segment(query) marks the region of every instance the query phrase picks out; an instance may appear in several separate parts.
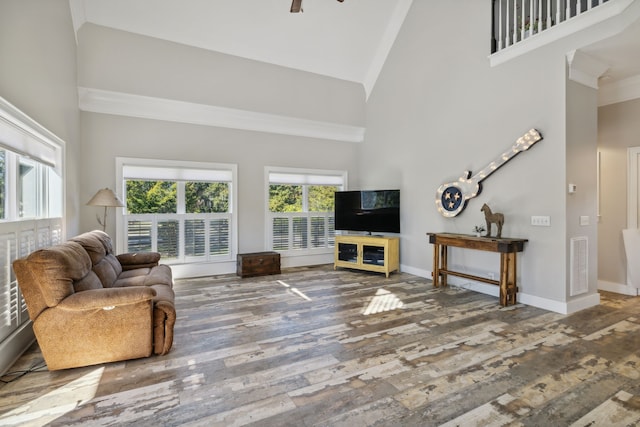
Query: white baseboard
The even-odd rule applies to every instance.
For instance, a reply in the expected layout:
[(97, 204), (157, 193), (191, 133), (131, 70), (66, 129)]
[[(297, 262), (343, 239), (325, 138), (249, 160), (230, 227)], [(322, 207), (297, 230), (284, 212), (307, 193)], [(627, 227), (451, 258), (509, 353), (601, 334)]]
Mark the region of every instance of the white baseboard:
[(627, 285), (618, 283), (599, 280), (598, 283), (598, 289), (601, 290), (626, 295), (635, 296), (640, 295), (638, 289)]
[(400, 265), (400, 271), (403, 272), (410, 274), (428, 279), (432, 279), (432, 272), (428, 270), (419, 269), (409, 266), (404, 265)]
[[(558, 301), (524, 293), (519, 292), (517, 296), (518, 302), (524, 304), (563, 314), (570, 314), (599, 304), (600, 300), (599, 294), (596, 293), (587, 295), (565, 302)], [(474, 281), (453, 276), (449, 276), (447, 280), (449, 284), (455, 286), (496, 297), (499, 297), (499, 289), (497, 286)], [(432, 276), (432, 271), (416, 269), (408, 266), (402, 266), (402, 271), (422, 277), (430, 279)]]
[(330, 264), (334, 264), (334, 254), (332, 253), (330, 254), (316, 254), (297, 256), (285, 256), (281, 257), (281, 268), (298, 267), (311, 266), (315, 265)]

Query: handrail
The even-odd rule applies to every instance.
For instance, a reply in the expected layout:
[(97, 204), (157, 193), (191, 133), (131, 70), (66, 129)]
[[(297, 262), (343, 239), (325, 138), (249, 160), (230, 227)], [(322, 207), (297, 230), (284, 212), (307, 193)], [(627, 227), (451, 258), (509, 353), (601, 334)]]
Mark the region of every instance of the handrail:
[(494, 0), (493, 13), (492, 53), (495, 53), (551, 28), (590, 11), (594, 8), (605, 3), (609, 0)]

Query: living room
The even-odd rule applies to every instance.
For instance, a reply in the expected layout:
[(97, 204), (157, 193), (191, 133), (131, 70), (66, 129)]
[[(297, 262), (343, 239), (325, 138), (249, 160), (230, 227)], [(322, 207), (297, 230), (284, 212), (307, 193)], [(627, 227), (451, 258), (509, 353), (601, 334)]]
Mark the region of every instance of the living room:
[[(599, 304), (599, 281), (626, 284), (626, 266), (619, 229), (608, 230), (607, 237), (599, 234), (597, 151), (608, 144), (622, 149), (622, 141), (599, 141), (599, 132), (610, 134), (620, 117), (635, 116), (640, 100), (628, 100), (602, 108), (617, 110), (613, 119), (599, 124), (598, 90), (568, 79), (567, 53), (616, 34), (633, 15), (638, 21), (638, 1), (629, 2), (628, 9), (595, 25), (494, 66), (490, 62), (491, 7), (482, 2), (405, 2), (407, 13), (373, 85), (329, 77), (211, 51), (85, 22), (75, 29), (70, 2), (63, 0), (36, 1), (8, 0), (0, 6), (0, 56), (3, 66), (0, 95), (64, 141), (64, 233), (67, 238), (96, 227), (96, 209), (84, 205), (100, 187), (119, 188), (117, 158), (131, 158), (231, 164), (237, 166), (237, 253), (265, 250), (268, 232), (265, 217), (265, 169), (274, 168), (345, 171), (350, 189), (399, 188), (402, 192), (401, 271), (430, 279), (432, 252), (425, 233), (441, 231), (468, 233), (484, 220), (480, 208), (484, 201), (506, 216), (504, 235), (529, 239), (519, 262), (519, 302), (559, 313), (569, 313)], [(337, 125), (341, 136), (314, 136), (157, 119), (135, 113), (99, 112), (96, 99), (106, 94), (134, 101), (147, 96), (155, 106), (167, 101), (247, 111), (288, 118), (290, 126), (300, 119)], [(479, 170), (530, 128), (540, 129), (545, 139), (486, 180), (482, 193), (457, 218), (442, 218), (434, 204), (435, 190), (442, 184), (456, 179), (466, 170)], [(584, 293), (570, 295), (569, 240), (576, 236), (588, 237), (587, 287)], [(457, 262), (477, 274), (497, 273), (494, 259), (484, 254), (458, 255)], [(111, 211), (106, 230), (118, 241), (117, 215)], [(550, 216), (551, 227), (531, 226), (531, 216)], [(618, 261), (599, 268), (601, 255), (616, 252)], [(635, 123), (624, 121), (625, 134), (633, 134)], [(233, 273), (233, 261), (214, 273)], [(283, 267), (299, 265), (293, 257), (283, 260)], [(567, 184), (576, 184), (576, 194), (567, 194)], [(351, 135), (365, 129), (361, 142)], [(580, 225), (578, 218), (589, 217), (588, 225)], [(609, 163), (611, 170), (623, 167)]]

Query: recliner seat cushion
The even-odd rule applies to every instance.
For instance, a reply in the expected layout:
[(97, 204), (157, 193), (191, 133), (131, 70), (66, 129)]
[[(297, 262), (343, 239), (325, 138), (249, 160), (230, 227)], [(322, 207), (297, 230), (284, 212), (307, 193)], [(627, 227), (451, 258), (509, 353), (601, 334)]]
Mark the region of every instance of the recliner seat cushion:
[(163, 285), (172, 288), (173, 283), (171, 270), (169, 266), (162, 264), (149, 269), (145, 268), (123, 271), (113, 285), (114, 287), (133, 286), (140, 286)]

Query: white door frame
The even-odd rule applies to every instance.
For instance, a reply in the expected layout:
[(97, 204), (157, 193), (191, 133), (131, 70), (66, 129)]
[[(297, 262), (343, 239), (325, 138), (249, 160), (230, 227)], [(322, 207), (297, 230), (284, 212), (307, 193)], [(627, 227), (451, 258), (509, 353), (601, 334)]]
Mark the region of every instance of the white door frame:
[(628, 162), (628, 168), (627, 205), (627, 228), (638, 228), (638, 172), (638, 163), (640, 160), (640, 147), (629, 147), (627, 156)]
[[(627, 229), (634, 229), (638, 228), (638, 194), (640, 189), (638, 187), (640, 172), (638, 166), (640, 163), (640, 147), (629, 147), (627, 157), (628, 164), (627, 171), (628, 180), (627, 185)], [(638, 289), (631, 286), (631, 281), (627, 267), (627, 295), (638, 295)]]

